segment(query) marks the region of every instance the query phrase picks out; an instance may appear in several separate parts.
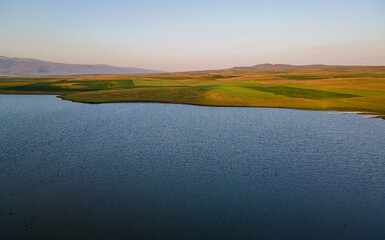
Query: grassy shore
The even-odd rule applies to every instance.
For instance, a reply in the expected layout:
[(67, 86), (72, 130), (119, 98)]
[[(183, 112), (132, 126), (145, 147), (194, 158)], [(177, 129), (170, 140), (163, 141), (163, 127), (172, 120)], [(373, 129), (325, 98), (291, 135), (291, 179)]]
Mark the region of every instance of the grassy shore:
[(319, 68), (266, 71), (215, 71), (165, 74), (113, 75), (63, 76), (33, 77), (0, 77), (0, 94), (49, 94), (58, 95), (63, 99), (77, 102), (92, 103), (125, 102), (158, 102), (216, 106), (272, 107), (315, 110), (332, 110), (354, 112), (361, 112), (373, 115), (385, 116), (385, 67), (317, 67)]

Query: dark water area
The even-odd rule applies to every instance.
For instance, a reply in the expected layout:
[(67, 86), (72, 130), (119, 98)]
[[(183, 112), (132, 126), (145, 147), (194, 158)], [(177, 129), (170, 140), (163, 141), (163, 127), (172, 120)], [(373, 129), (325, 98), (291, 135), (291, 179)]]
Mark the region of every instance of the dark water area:
[(182, 105), (145, 103), (105, 104), (92, 105), (63, 101), (53, 96), (0, 95), (0, 239), (385, 239), (385, 121), (380, 119), (368, 119), (363, 116), (283, 109), (206, 107)]

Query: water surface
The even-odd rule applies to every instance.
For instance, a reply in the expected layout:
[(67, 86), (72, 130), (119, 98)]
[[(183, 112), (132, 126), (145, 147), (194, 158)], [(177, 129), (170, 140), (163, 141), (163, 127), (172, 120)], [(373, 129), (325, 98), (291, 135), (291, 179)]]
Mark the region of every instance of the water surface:
[(384, 239), (385, 232), (385, 121), (378, 119), (367, 119), (362, 116), (282, 109), (205, 107), (184, 105), (144, 103), (106, 104), (93, 105), (63, 101), (52, 96), (0, 95), (0, 239), (257, 239)]

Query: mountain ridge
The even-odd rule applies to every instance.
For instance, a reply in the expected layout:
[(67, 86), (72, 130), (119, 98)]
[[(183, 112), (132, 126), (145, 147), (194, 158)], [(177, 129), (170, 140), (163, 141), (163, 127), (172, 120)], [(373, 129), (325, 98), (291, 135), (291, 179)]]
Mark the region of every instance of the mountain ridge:
[(282, 70), (295, 69), (314, 68), (334, 67), (338, 66), (336, 65), (325, 65), (321, 64), (303, 65), (296, 65), (284, 64), (280, 64), (262, 63), (264, 64), (259, 64), (252, 66), (240, 66), (231, 68), (226, 70), (236, 71), (255, 70)]
[(162, 73), (162, 71), (148, 69), (128, 67), (117, 67), (105, 64), (70, 64), (46, 61), (30, 58), (12, 58), (0, 56), (0, 76), (32, 76), (55, 75), (75, 75), (98, 74), (128, 74), (151, 73)]

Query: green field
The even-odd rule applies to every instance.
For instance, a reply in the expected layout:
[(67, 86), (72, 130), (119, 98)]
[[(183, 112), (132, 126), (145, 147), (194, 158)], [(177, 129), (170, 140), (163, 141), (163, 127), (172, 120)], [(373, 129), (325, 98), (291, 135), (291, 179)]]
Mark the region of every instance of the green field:
[(183, 73), (160, 74), (116, 75), (59, 76), (35, 77), (0, 77), (0, 94), (49, 94), (56, 95), (65, 100), (88, 103), (126, 102), (155, 102), (176, 103), (215, 106), (273, 107), (315, 110), (330, 110), (358, 112), (385, 117), (385, 67), (325, 67), (310, 69), (299, 69), (280, 71), (248, 71), (238, 72), (214, 71)]

